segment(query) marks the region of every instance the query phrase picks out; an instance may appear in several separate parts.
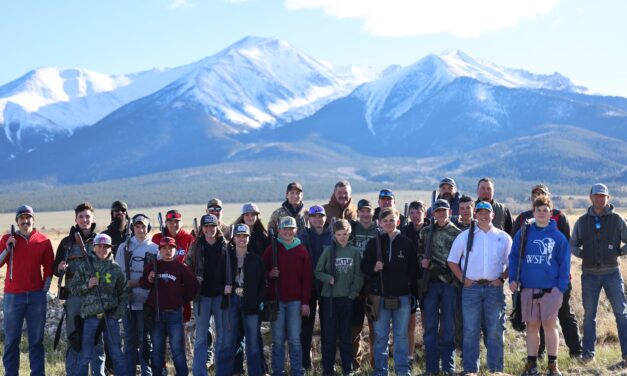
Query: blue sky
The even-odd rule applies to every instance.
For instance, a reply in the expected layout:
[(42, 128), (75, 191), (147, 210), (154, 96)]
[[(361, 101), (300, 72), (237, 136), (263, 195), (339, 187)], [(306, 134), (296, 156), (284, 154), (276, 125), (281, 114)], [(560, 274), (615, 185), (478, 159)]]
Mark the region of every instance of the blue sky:
[(536, 73), (559, 72), (579, 83), (603, 94), (627, 96), (627, 50), (624, 46), (627, 38), (627, 2), (618, 0), (602, 0), (594, 2), (578, 0), (335, 0), (127, 0), (87, 1), (83, 0), (41, 1), (0, 1), (0, 33), (3, 37), (0, 61), (0, 86), (35, 68), (45, 66), (78, 67), (106, 73), (129, 73), (156, 67), (170, 67), (185, 64), (213, 54), (248, 35), (280, 38), (316, 58), (336, 64), (364, 64), (384, 67), (391, 64), (409, 65), (429, 53), (438, 53), (448, 48), (458, 48), (470, 54), (504, 66), (526, 69)]

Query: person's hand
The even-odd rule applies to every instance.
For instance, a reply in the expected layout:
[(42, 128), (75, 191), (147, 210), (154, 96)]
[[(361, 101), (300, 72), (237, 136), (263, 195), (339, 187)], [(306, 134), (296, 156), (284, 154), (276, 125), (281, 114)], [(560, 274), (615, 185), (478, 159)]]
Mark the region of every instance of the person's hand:
[(232, 290), (232, 286), (230, 285), (225, 285), (224, 291), (224, 295), (228, 295), (231, 294)]
[(383, 262), (381, 261), (377, 261), (374, 267), (374, 272), (378, 272), (382, 270), (384, 266)]
[(423, 269), (427, 269), (429, 268), (430, 260), (428, 259), (422, 259), (421, 261), (421, 265)]
[(278, 267), (275, 267), (270, 271), (269, 276), (272, 278), (278, 278), (279, 276), (279, 271)]
[(467, 277), (464, 281), (464, 287), (471, 287), (473, 285), (474, 281), (468, 278)]
[(58, 272), (65, 272), (68, 266), (67, 262), (63, 261), (61, 261), (58, 266)]
[(94, 287), (95, 286), (99, 285), (99, 282), (97, 277), (91, 277), (88, 282), (88, 288), (90, 289)]
[(510, 291), (513, 293), (515, 293), (518, 289), (518, 283), (514, 281), (509, 284)]
[(7, 241), (7, 248), (10, 245), (14, 247), (15, 245), (15, 241), (16, 243), (15, 237), (11, 235), (11, 237), (10, 235)]
[(155, 272), (153, 271), (151, 271), (148, 276), (148, 280), (150, 283), (154, 283), (155, 277)]
[(334, 278), (332, 277), (329, 282), (329, 283), (332, 287), (334, 284)]
[(305, 304), (301, 305), (301, 315), (304, 317), (309, 317), (310, 315), (310, 309), (309, 305), (303, 305)]

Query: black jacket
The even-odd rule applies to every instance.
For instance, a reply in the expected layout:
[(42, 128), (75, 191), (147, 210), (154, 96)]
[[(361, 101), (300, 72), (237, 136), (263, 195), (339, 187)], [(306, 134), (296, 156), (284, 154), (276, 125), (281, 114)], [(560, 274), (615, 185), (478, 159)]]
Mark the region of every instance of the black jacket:
[[(570, 225), (566, 216), (559, 210), (553, 208), (551, 216), (551, 219), (555, 220), (557, 225), (558, 230), (569, 240), (571, 236), (570, 233), (571, 232)], [(533, 218), (533, 210), (528, 210), (518, 215), (515, 220), (513, 224), (513, 228), (510, 234), (513, 239), (516, 234), (522, 226), (523, 221)]]
[(383, 290), (382, 292), (379, 274), (374, 272), (374, 267), (377, 261), (377, 253), (376, 238), (371, 239), (367, 244), (361, 264), (361, 269), (364, 274), (370, 278), (370, 291), (374, 294), (388, 296), (399, 296), (411, 294), (416, 294), (417, 271), (418, 267), (416, 245), (408, 238), (400, 234), (396, 235), (390, 247), (390, 237), (386, 234), (380, 235), (382, 259), (384, 266), (381, 272), (383, 276)]
[[(266, 286), (265, 271), (265, 267), (261, 257), (253, 253), (248, 252), (245, 256), (243, 268), (244, 276), (244, 281), (243, 310), (245, 314), (258, 314), (260, 306), (264, 299)], [(223, 293), (226, 282), (226, 253), (220, 257), (220, 261), (216, 273), (216, 282)], [(235, 280), (237, 269), (237, 257), (235, 253), (235, 248), (229, 249), (229, 255), (231, 259), (231, 275)], [(222, 307), (224, 308), (228, 303), (229, 296), (223, 296)], [(235, 285), (232, 289), (232, 294), (235, 294)]]

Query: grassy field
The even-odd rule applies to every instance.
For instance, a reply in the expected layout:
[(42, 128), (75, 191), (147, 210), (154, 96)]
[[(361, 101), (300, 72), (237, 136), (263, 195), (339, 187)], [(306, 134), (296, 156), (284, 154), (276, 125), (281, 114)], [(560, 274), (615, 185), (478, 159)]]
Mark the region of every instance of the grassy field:
[[(562, 373), (569, 375), (627, 375), (627, 371), (614, 371), (610, 368), (621, 359), (621, 354), (614, 317), (608, 302), (602, 292), (598, 311), (597, 324), (597, 358), (595, 362), (584, 366), (569, 359), (568, 350), (561, 339), (559, 362)], [(73, 210), (64, 212), (46, 212), (36, 213), (36, 225), (52, 239), (54, 249), (73, 223)], [(520, 374), (526, 355), (524, 335), (512, 330), (508, 322), (505, 337), (505, 358), (506, 374)], [(46, 337), (46, 370), (49, 375), (65, 375), (63, 350), (52, 351), (52, 337)], [(577, 316), (581, 329), (583, 310), (581, 301), (580, 268), (580, 261), (574, 258), (572, 263), (573, 287), (571, 302)], [(204, 213), (205, 205), (201, 204), (176, 207), (182, 212), (184, 223), (189, 229), (192, 217), (199, 217)], [(416, 362), (415, 375), (423, 372), (423, 358), (422, 329), (418, 323), (417, 328)], [(429, 200), (429, 192), (418, 192), (402, 191), (397, 193), (397, 203), (409, 202), (414, 199)], [(229, 223), (236, 218), (242, 204), (225, 204), (225, 221)], [(20, 374), (28, 374), (28, 353), (25, 336), (21, 346), (21, 367)], [(130, 215), (143, 212), (156, 221), (156, 213), (160, 211), (165, 214), (169, 207), (143, 209), (135, 209), (131, 207)], [(272, 210), (279, 206), (280, 202), (259, 203), (263, 220), (267, 220)], [(96, 220), (100, 228), (110, 220), (108, 210), (104, 209), (96, 211)], [(0, 224), (6, 228), (12, 223), (14, 218), (12, 214), (0, 214)], [(355, 198), (368, 198), (375, 201), (377, 192), (355, 194)], [(582, 211), (577, 210), (568, 216), (572, 226)], [(319, 367), (320, 353), (314, 353), (314, 366)], [(4, 285), (4, 272), (0, 272), (0, 288)], [(621, 267), (623, 275), (627, 275), (627, 267), (624, 263)], [(306, 205), (321, 204), (326, 200), (315, 202), (306, 202)], [(482, 362), (485, 367), (485, 351), (482, 351)], [(456, 359), (459, 372), (462, 364)], [(509, 308), (509, 292), (506, 300)], [(627, 214), (627, 210), (621, 210), (623, 215)], [(314, 345), (320, 342), (315, 339)], [(3, 343), (3, 334), (0, 338)]]

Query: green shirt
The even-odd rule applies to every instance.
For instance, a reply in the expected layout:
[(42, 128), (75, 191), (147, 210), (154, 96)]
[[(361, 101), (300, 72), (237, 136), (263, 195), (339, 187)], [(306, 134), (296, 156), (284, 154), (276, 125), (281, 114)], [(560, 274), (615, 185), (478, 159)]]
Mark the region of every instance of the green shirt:
[[(352, 299), (358, 296), (363, 283), (363, 279), (360, 269), (361, 258), (359, 250), (353, 246), (342, 247), (335, 242), (336, 249), (335, 266), (335, 282), (333, 286), (333, 297), (348, 297)], [(326, 246), (316, 266), (315, 273), (315, 277), (323, 283), (321, 296), (327, 297), (331, 297), (331, 286), (329, 282), (332, 276), (329, 272), (329, 259), (331, 251), (331, 246)]]

